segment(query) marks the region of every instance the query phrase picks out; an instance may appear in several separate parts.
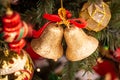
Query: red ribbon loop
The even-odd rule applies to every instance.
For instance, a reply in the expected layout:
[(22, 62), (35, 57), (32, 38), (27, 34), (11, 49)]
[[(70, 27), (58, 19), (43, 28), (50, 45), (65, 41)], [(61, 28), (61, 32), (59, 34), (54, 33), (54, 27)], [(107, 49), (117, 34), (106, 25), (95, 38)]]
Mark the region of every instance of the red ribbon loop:
[[(83, 28), (85, 27), (87, 23), (84, 19), (78, 18), (74, 19), (68, 19), (68, 20), (70, 23), (75, 25), (76, 27)], [(53, 22), (59, 22), (63, 20), (57, 15), (49, 14), (45, 13), (43, 16), (44, 18)], [(71, 18), (72, 14), (67, 10), (66, 9), (66, 14), (67, 18)]]
[(51, 22), (49, 22), (47, 23), (37, 31), (35, 30), (32, 31), (32, 34), (33, 38), (37, 38), (41, 35), (44, 30)]
[[(50, 20), (51, 21), (47, 23), (37, 31), (35, 30), (32, 31), (33, 35), (34, 38), (38, 38), (42, 33), (47, 26), (52, 22), (58, 22), (62, 21), (62, 20), (59, 15), (47, 14), (46, 12), (43, 16), (43, 18), (48, 19), (46, 20)], [(71, 18), (72, 14), (67, 10), (66, 11), (66, 16), (68, 20), (70, 23), (70, 24), (74, 24), (76, 27), (83, 28), (86, 26), (86, 21), (83, 19), (79, 18), (73, 19), (68, 19)]]
[(44, 18), (53, 22), (60, 22), (61, 20), (59, 16), (57, 15), (53, 15), (45, 13), (43, 16), (43, 18)]

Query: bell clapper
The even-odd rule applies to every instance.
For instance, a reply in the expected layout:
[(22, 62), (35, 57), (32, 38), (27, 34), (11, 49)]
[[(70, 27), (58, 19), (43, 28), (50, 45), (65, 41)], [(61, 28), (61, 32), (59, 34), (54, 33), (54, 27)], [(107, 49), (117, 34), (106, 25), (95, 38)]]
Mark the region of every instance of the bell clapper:
[(55, 62), (57, 62), (57, 59), (54, 59)]

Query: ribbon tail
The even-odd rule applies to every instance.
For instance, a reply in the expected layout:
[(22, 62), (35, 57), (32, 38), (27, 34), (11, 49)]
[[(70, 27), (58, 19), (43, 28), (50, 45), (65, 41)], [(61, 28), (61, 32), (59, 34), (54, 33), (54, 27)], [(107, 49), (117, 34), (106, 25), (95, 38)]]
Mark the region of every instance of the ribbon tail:
[(59, 16), (57, 15), (45, 14), (44, 13), (43, 18), (44, 18), (53, 22), (60, 22), (61, 20)]
[(30, 43), (28, 43), (26, 48), (25, 49), (28, 53), (32, 59), (42, 59), (42, 57), (35, 52), (34, 51), (32, 48)]
[(37, 31), (35, 30), (32, 31), (32, 34), (33, 38), (37, 38), (41, 35), (44, 30), (51, 22), (49, 22), (47, 23)]

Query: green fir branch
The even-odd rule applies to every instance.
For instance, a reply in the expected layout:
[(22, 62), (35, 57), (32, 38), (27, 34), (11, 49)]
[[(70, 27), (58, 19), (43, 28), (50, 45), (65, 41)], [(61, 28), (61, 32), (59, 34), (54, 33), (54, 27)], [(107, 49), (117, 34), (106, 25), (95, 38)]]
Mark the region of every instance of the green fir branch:
[(68, 61), (66, 64), (62, 73), (62, 80), (75, 80), (75, 74), (78, 69), (77, 62), (72, 62)]
[(39, 76), (34, 73), (32, 80), (42, 80)]
[(95, 64), (96, 66), (96, 61), (99, 55), (98, 48), (93, 54), (86, 58), (81, 61), (78, 61), (79, 70), (82, 69), (86, 71), (87, 72), (88, 71), (92, 72), (92, 68)]
[[(43, 14), (46, 13), (52, 14), (54, 5), (54, 0), (42, 0), (44, 1), (39, 0), (37, 4), (37, 14), (38, 14), (36, 19), (40, 22), (39, 23), (41, 22), (41, 25), (44, 21), (44, 19), (41, 18), (43, 18)], [(46, 22), (47, 21), (45, 21), (45, 22)]]
[(37, 25), (41, 26), (45, 24), (47, 20), (43, 19), (43, 14), (46, 13), (52, 14), (54, 5), (54, 0), (41, 0), (43, 1), (39, 0), (36, 4), (37, 5), (37, 9), (33, 8), (30, 9), (32, 10), (26, 10), (26, 12), (22, 15), (24, 19), (25, 20), (33, 24), (39, 24)]
[(96, 66), (96, 61), (99, 55), (99, 54), (97, 49), (92, 55), (84, 59), (84, 60), (72, 62), (68, 61), (65, 66), (62, 74), (62, 80), (75, 80), (75, 73), (79, 71), (80, 70), (85, 70), (85, 73), (88, 71), (92, 72), (92, 68), (95, 64)]
[(112, 15), (111, 19), (110, 24), (115, 24), (117, 20), (118, 22), (120, 18), (120, 1), (116, 0), (112, 0), (110, 3), (111, 17)]
[(119, 39), (120, 33), (120, 29), (119, 31), (120, 27), (120, 1), (118, 0), (111, 0), (110, 6), (111, 14), (111, 19), (108, 25), (108, 27), (109, 27), (107, 31), (108, 31), (109, 35), (108, 33), (109, 38), (108, 36), (109, 41), (109, 45), (110, 49), (114, 51), (116, 48), (120, 47), (120, 37)]

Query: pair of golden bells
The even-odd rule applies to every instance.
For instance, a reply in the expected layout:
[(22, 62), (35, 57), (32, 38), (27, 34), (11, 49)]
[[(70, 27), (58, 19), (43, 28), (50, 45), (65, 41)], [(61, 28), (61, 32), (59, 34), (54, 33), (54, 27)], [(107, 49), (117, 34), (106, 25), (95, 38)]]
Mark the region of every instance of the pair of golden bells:
[(45, 58), (52, 59), (56, 61), (61, 57), (62, 57), (63, 53), (63, 49), (62, 44), (63, 37), (64, 37), (67, 45), (66, 54), (67, 59), (71, 61), (76, 61), (81, 60), (89, 56), (95, 51), (98, 46), (98, 40), (91, 36), (88, 36), (82, 29), (70, 24), (68, 28), (67, 26), (64, 30), (63, 26), (56, 23), (50, 23), (45, 29), (41, 35), (38, 39), (33, 39), (31, 43), (31, 45), (34, 51), (41, 56)]

